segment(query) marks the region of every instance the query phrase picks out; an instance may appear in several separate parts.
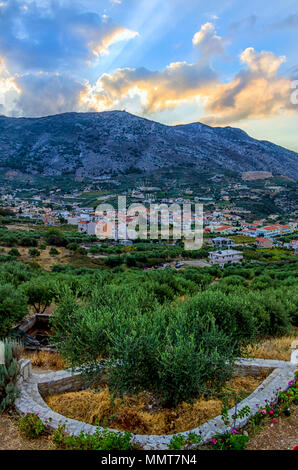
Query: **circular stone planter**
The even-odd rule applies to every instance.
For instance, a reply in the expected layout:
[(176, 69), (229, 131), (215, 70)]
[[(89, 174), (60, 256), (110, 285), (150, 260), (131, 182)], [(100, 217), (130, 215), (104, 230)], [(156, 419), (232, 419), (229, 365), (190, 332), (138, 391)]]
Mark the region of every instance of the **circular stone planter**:
[[(59, 425), (65, 424), (65, 431), (71, 435), (77, 435), (81, 432), (92, 434), (96, 431), (97, 427), (80, 421), (68, 418), (55, 412), (47, 405), (42, 396), (85, 389), (80, 373), (67, 370), (40, 375), (32, 374), (31, 364), (29, 360), (21, 360), (21, 373), (18, 385), (20, 393), (15, 404), (17, 410), (22, 413), (34, 412), (39, 414), (40, 419), (44, 422), (49, 429), (57, 429)], [(250, 417), (256, 414), (259, 409), (266, 406), (267, 402), (276, 402), (279, 393), (287, 389), (289, 381), (293, 380), (297, 366), (289, 362), (272, 360), (252, 359), (239, 359), (235, 365), (235, 372), (239, 375), (256, 375), (265, 370), (269, 372), (268, 376), (256, 389), (253, 393), (239, 403), (237, 407), (240, 411), (245, 405), (250, 407), (250, 415), (237, 420), (237, 428), (243, 427), (248, 421)], [(224, 425), (220, 415), (198, 427), (178, 434), (187, 436), (190, 431), (201, 435), (203, 444), (209, 442), (213, 435), (231, 430), (230, 426)], [(143, 435), (133, 434), (133, 441), (144, 449), (149, 450), (167, 450), (173, 435)], [(229, 412), (230, 422), (232, 422), (232, 415), (236, 412), (234, 407)], [(110, 431), (119, 432), (111, 428)]]

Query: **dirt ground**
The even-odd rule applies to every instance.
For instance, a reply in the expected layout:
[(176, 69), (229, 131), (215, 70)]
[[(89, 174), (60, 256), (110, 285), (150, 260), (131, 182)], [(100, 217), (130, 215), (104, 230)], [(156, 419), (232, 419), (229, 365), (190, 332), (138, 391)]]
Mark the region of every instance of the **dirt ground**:
[(21, 435), (16, 424), (16, 420), (11, 416), (7, 413), (0, 415), (0, 450), (49, 450), (54, 449), (54, 445), (49, 438), (49, 436), (45, 436), (38, 439), (31, 439), (33, 440), (24, 439)]
[[(277, 423), (267, 423), (264, 427), (256, 436), (252, 437), (248, 444), (248, 450), (291, 450), (294, 446), (298, 444), (298, 406), (290, 417), (279, 417)], [(55, 448), (48, 435), (35, 440), (31, 440), (23, 439), (18, 429), (14, 418), (7, 413), (0, 415), (0, 450), (51, 450)]]
[(291, 450), (296, 445), (298, 445), (298, 406), (296, 406), (294, 411), (290, 417), (279, 417), (277, 423), (267, 423), (261, 431), (256, 436), (252, 437), (248, 444), (248, 450)]

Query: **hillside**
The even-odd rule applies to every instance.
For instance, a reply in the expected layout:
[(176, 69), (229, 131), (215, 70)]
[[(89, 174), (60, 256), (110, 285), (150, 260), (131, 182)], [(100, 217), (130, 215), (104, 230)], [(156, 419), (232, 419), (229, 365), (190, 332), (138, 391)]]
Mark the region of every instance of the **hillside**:
[(199, 123), (194, 123), (186, 125), (168, 126), (132, 115), (121, 110), (101, 113), (70, 113), (40, 118), (10, 118), (0, 115), (0, 166), (2, 171), (17, 170), (26, 174), (50, 176), (68, 175), (72, 177), (88, 177), (94, 178), (105, 175), (123, 174), (134, 171), (148, 173), (160, 168), (185, 166), (203, 170), (210, 169), (218, 170), (221, 168), (241, 173), (247, 171), (269, 171), (273, 173), (298, 178), (298, 154), (269, 142), (255, 140), (243, 131), (233, 127), (215, 128)]

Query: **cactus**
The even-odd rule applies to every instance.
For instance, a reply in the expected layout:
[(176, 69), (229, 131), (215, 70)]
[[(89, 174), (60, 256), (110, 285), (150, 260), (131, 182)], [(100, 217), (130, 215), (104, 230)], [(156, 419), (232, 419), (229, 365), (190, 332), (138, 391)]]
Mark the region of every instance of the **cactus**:
[(0, 414), (6, 409), (13, 405), (18, 393), (16, 386), (17, 379), (19, 371), (19, 365), (18, 361), (19, 353), (19, 345), (14, 341), (7, 339), (4, 342), (4, 359), (5, 363), (0, 365)]

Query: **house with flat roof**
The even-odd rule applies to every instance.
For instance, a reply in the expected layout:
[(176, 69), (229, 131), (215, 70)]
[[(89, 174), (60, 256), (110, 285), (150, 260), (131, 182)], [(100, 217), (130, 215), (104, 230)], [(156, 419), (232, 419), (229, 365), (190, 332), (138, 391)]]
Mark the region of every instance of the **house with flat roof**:
[(255, 243), (258, 249), (259, 248), (272, 248), (273, 244), (272, 240), (271, 240), (267, 238), (257, 238), (255, 239)]
[(212, 239), (212, 243), (214, 247), (223, 248), (229, 248), (233, 246), (234, 246), (234, 240), (227, 238), (221, 237), (217, 237)]
[(240, 251), (229, 249), (225, 250), (219, 251), (209, 253), (209, 259), (211, 264), (216, 264), (220, 266), (223, 266), (227, 264), (240, 263), (243, 259), (243, 255), (241, 251)]

